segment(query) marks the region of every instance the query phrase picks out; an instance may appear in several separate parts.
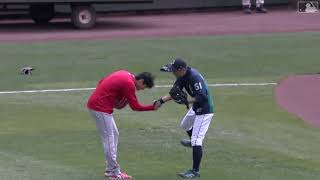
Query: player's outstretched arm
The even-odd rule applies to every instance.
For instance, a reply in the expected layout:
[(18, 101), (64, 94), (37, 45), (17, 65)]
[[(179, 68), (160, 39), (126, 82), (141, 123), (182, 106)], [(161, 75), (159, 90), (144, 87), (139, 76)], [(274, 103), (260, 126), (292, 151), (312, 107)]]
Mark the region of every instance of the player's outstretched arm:
[(154, 105), (155, 109), (157, 109), (161, 107), (162, 105), (163, 104), (173, 99), (172, 98), (169, 94), (167, 95), (166, 95), (162, 97), (155, 101), (154, 100)]
[(156, 110), (154, 106), (155, 105), (146, 105), (148, 106), (140, 104), (135, 93), (135, 90), (133, 86), (132, 87), (128, 87), (126, 90), (126, 97), (128, 100), (129, 105), (132, 110), (137, 111), (151, 111)]

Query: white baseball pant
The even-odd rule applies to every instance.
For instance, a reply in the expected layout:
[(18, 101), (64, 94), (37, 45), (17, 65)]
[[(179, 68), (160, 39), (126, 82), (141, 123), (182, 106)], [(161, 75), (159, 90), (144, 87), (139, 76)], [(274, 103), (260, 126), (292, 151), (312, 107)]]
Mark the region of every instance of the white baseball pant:
[(186, 131), (188, 131), (192, 129), (193, 128), (192, 132), (191, 141), (191, 145), (194, 146), (202, 146), (203, 141), (205, 137), (205, 135), (209, 127), (214, 114), (212, 113), (210, 114), (196, 115), (193, 109), (191, 107), (181, 122), (181, 127)]
[[(242, 4), (243, 6), (247, 6), (251, 7), (251, 0), (242, 0)], [(256, 0), (256, 6), (259, 7), (259, 6), (264, 4), (264, 0)]]

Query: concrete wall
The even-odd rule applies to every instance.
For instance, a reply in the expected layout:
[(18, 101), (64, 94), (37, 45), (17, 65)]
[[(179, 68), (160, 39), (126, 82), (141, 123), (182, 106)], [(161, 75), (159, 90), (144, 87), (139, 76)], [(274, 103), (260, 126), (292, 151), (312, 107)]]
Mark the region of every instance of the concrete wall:
[[(150, 10), (173, 9), (199, 8), (212, 7), (220, 7), (237, 6), (241, 6), (241, 0), (153, 0), (153, 3), (140, 3), (118, 4), (98, 4), (94, 5), (97, 11), (120, 11)], [(10, 2), (12, 3), (17, 2), (47, 2), (86, 2), (90, 1), (95, 2), (107, 2), (140, 1), (151, 1), (149, 0), (0, 0), (0, 5), (1, 3)], [(287, 4), (289, 3), (289, 0), (265, 0), (266, 5)], [(65, 6), (58, 5), (56, 9), (60, 12), (70, 12), (70, 8)], [(253, 5), (255, 2), (255, 0), (252, 0)]]
[(102, 2), (100, 3), (109, 2), (138, 2), (153, 1), (151, 0), (0, 0), (0, 3), (61, 3), (78, 2)]
[[(115, 5), (109, 4), (94, 6), (99, 10), (119, 11), (124, 10), (147, 10), (174, 9), (194, 8), (213, 7), (220, 7), (237, 6), (241, 6), (241, 0), (154, 0), (154, 4), (145, 3), (147, 4), (135, 4), (121, 5), (122, 4)], [(288, 4), (288, 0), (265, 0), (265, 4), (268, 5), (284, 4)], [(251, 1), (254, 3), (255, 5), (255, 1)]]

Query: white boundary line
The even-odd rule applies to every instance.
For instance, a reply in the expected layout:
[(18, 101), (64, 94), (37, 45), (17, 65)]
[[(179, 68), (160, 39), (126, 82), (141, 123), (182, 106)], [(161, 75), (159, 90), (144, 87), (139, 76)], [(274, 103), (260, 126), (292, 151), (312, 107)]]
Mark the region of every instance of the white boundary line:
[[(36, 93), (55, 92), (61, 92), (80, 91), (87, 91), (96, 89), (94, 88), (73, 88), (71, 89), (55, 89), (39, 90), (35, 90), (17, 91), (0, 91), (0, 95), (7, 94), (15, 94), (32, 93)], [(228, 84), (208, 84), (208, 86), (213, 87), (229, 87), (246, 86), (266, 86), (275, 85), (278, 83), (230, 83)], [(172, 85), (157, 85), (154, 87), (159, 88), (165, 88), (172, 87)]]

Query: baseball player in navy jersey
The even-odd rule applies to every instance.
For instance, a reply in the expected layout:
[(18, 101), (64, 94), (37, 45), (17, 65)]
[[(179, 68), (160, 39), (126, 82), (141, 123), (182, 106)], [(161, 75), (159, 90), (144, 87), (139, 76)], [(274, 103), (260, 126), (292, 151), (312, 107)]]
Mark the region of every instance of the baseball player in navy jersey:
[[(187, 66), (184, 60), (180, 59), (176, 59), (171, 63), (165, 66), (160, 70), (167, 72), (172, 72), (177, 79), (174, 84), (174, 87), (178, 87), (182, 90), (185, 89), (192, 99), (187, 102), (193, 105), (182, 119), (181, 124), (182, 129), (186, 131), (189, 136), (189, 139), (180, 141), (182, 145), (188, 147), (192, 147), (193, 151), (193, 167), (189, 170), (178, 175), (184, 178), (193, 178), (200, 177), (200, 173), (199, 173), (202, 156), (202, 144), (214, 114), (213, 103), (212, 98), (210, 93), (206, 82), (202, 75), (195, 69)], [(160, 106), (166, 102), (175, 99), (170, 95), (166, 95), (156, 101), (155, 105)]]

